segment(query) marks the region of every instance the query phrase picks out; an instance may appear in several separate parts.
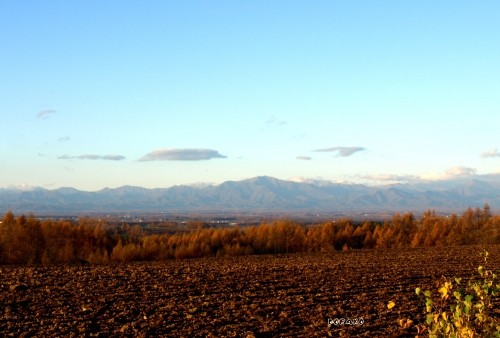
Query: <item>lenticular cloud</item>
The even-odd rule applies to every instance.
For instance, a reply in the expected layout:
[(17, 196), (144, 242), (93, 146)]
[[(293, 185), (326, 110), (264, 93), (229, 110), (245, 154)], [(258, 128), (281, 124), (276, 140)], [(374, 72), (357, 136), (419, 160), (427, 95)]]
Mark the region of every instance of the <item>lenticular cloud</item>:
[(218, 151), (210, 149), (189, 149), (164, 149), (156, 150), (147, 154), (139, 160), (142, 161), (192, 161), (209, 160), (215, 158), (226, 158), (226, 156), (220, 154)]

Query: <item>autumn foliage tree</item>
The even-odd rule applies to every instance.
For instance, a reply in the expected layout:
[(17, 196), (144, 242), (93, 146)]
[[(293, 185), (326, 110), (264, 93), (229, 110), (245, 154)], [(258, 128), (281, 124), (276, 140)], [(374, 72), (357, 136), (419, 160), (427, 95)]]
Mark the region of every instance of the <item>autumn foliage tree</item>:
[(479, 244), (500, 244), (500, 216), (491, 214), (490, 208), (487, 204), (482, 208), (468, 209), (461, 215), (438, 216), (433, 210), (426, 211), (418, 220), (412, 213), (394, 214), (392, 218), (384, 222), (368, 221), (357, 223), (350, 219), (340, 219), (319, 224), (305, 226), (290, 220), (280, 220), (269, 223), (265, 222), (257, 226), (213, 228), (202, 222), (193, 222), (182, 232), (146, 235), (142, 226), (123, 226), (119, 228), (87, 217), (77, 221), (59, 220), (39, 220), (32, 215), (16, 217), (12, 212), (6, 212), (0, 224), (0, 264), (52, 264), (86, 262), (102, 264), (110, 262), (122, 262), (138, 260), (155, 260), (217, 256), (233, 256), (253, 254), (283, 254), (301, 252), (328, 252), (353, 249), (379, 249)]

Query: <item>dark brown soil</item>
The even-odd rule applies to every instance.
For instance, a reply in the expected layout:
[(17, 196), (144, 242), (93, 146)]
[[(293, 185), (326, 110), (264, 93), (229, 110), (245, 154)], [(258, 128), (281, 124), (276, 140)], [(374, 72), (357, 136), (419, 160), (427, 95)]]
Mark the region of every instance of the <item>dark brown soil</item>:
[[(124, 336), (153, 337), (165, 336), (180, 337), (306, 337), (344, 336), (369, 337), (414, 336), (417, 332), (414, 326), (402, 330), (397, 323), (398, 318), (408, 318), (416, 323), (422, 320), (424, 306), (414, 293), (415, 287), (434, 288), (434, 284), (442, 276), (477, 276), (476, 270), (481, 261), (478, 255), (480, 247), (459, 247), (378, 251), (360, 251), (272, 256), (249, 256), (229, 258), (211, 258), (127, 264), (36, 267), (0, 266), (0, 332), (2, 336), (120, 337)], [(328, 318), (363, 319), (364, 325), (328, 325)], [(491, 268), (500, 269), (500, 245), (489, 247)], [(390, 312), (386, 306), (389, 301), (394, 301), (396, 305)]]

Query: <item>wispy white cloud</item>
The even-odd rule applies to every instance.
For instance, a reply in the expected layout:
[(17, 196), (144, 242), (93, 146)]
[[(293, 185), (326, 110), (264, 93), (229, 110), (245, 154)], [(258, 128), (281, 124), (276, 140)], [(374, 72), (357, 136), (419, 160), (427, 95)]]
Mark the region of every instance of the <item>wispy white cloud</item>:
[(499, 150), (495, 148), (489, 151), (483, 152), (481, 155), (482, 158), (491, 158), (500, 157), (500, 153)]
[(126, 157), (122, 155), (103, 155), (105, 156), (100, 156), (99, 160), (100, 159), (105, 160), (118, 161), (126, 159)]
[(61, 137), (56, 140), (59, 142), (68, 142), (70, 139), (70, 137), (68, 136), (64, 137)]
[(188, 148), (182, 149), (161, 149), (153, 151), (149, 153), (142, 157), (139, 161), (192, 161), (209, 160), (215, 158), (226, 158), (226, 156), (222, 155), (217, 151), (212, 149), (192, 148)]
[(47, 110), (44, 110), (37, 113), (36, 117), (40, 119), (47, 119), (52, 115), (56, 113), (56, 111), (51, 109)]
[(80, 160), (101, 160), (120, 161), (126, 159), (126, 157), (121, 155), (102, 155), (90, 154), (87, 154), (83, 155), (73, 156), (67, 155), (63, 155), (58, 157), (58, 159), (65, 160), (79, 159)]
[(266, 124), (269, 126), (275, 126), (277, 127), (286, 125), (287, 123), (286, 121), (278, 119), (276, 116), (271, 116), (271, 118), (266, 121)]
[(366, 150), (366, 148), (362, 147), (353, 147), (335, 146), (337, 147), (333, 147), (320, 149), (313, 150), (316, 152), (330, 152), (337, 153), (336, 157), (347, 157), (353, 155), (354, 153)]
[(308, 161), (313, 159), (312, 158), (308, 156), (297, 156), (296, 159), (299, 160), (304, 160)]

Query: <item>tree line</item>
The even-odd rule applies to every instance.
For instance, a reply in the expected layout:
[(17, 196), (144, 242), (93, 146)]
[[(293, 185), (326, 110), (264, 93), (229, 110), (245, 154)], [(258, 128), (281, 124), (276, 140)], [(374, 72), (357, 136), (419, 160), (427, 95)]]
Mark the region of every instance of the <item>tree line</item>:
[(323, 252), (354, 249), (376, 249), (484, 244), (500, 244), (500, 215), (492, 215), (490, 208), (487, 204), (482, 208), (468, 209), (461, 215), (440, 216), (430, 209), (418, 219), (411, 213), (396, 213), (390, 220), (383, 222), (367, 221), (363, 223), (356, 223), (349, 219), (341, 219), (308, 226), (302, 225), (290, 220), (281, 220), (248, 227), (214, 228), (199, 227), (188, 232), (146, 235), (140, 226), (124, 227), (113, 226), (101, 221), (84, 218), (74, 222), (66, 220), (40, 220), (31, 215), (16, 216), (8, 211), (0, 222), (0, 264), (53, 264), (87, 262), (94, 263), (122, 262), (140, 260), (162, 260), (167, 259), (258, 254), (275, 254), (305, 252)]

